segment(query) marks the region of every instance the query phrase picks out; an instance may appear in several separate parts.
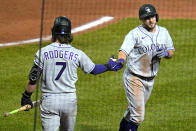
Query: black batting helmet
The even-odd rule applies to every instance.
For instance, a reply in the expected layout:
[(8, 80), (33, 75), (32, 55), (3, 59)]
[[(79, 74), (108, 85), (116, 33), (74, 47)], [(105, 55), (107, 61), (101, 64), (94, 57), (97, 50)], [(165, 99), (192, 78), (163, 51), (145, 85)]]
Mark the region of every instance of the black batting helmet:
[(70, 19), (64, 16), (60, 16), (56, 18), (54, 22), (54, 24), (52, 30), (52, 35), (59, 35), (70, 34), (71, 32), (71, 23)]
[(158, 22), (159, 17), (157, 12), (156, 11), (155, 7), (153, 5), (149, 4), (145, 4), (141, 6), (139, 10), (139, 17), (141, 20), (146, 18), (147, 17), (152, 16), (156, 16), (156, 21)]

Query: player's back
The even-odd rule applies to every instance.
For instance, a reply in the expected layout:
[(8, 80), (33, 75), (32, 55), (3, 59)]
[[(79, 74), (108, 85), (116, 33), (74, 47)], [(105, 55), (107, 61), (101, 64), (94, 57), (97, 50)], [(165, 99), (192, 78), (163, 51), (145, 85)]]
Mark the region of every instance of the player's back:
[(41, 88), (42, 92), (49, 93), (56, 93), (71, 92), (75, 92), (75, 83), (77, 80), (77, 69), (79, 65), (79, 58), (83, 53), (82, 51), (75, 48), (68, 44), (65, 44), (53, 43), (41, 49), (41, 62), (43, 65), (42, 83)]

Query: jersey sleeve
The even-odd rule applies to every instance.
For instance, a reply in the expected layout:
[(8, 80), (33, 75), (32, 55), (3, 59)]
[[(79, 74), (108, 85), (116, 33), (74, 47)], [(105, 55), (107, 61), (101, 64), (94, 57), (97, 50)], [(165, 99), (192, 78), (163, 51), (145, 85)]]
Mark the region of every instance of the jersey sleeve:
[(125, 37), (125, 38), (122, 45), (120, 49), (121, 51), (126, 52), (124, 53), (128, 56), (130, 52), (133, 48), (136, 42), (136, 39), (135, 39), (133, 31), (130, 31)]
[(39, 53), (40, 50), (38, 50), (35, 55), (35, 57), (34, 64), (35, 64), (41, 68), (42, 70), (43, 68), (43, 60), (42, 55), (40, 56), (38, 55), (42, 53)]
[(167, 50), (175, 50), (175, 48), (174, 48), (172, 39), (168, 31), (166, 29), (166, 46)]
[(89, 57), (83, 52), (82, 51), (81, 56), (79, 63), (79, 67), (86, 73), (89, 73), (94, 69), (95, 65)]

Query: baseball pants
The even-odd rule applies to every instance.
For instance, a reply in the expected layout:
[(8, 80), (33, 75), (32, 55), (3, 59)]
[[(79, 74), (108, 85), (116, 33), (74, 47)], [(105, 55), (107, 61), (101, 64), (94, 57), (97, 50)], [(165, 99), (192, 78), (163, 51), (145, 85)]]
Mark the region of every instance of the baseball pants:
[(44, 93), (42, 95), (40, 107), (40, 113), (42, 124), (42, 130), (45, 131), (58, 131), (60, 126), (60, 131), (73, 131), (76, 119), (77, 111), (77, 101), (76, 94), (74, 93), (70, 93), (52, 94), (48, 94)]
[(128, 102), (128, 107), (124, 114), (124, 118), (128, 121), (130, 121), (136, 124), (137, 125), (141, 124), (144, 119), (145, 109), (145, 105), (149, 98), (152, 90), (153, 89), (154, 79), (149, 80), (145, 79), (141, 79), (140, 77), (133, 75), (127, 68), (124, 72), (123, 77), (124, 88)]

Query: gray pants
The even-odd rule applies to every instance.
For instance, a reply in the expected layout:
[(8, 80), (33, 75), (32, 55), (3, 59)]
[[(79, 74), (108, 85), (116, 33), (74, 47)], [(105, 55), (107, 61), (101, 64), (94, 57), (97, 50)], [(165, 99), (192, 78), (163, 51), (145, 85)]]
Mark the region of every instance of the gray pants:
[(152, 88), (153, 90), (154, 79), (150, 80), (145, 80), (133, 75), (132, 73), (127, 70), (125, 70), (123, 76), (124, 87), (126, 95), (128, 102), (128, 107), (124, 115), (124, 117), (127, 121), (131, 121), (134, 123), (138, 125), (141, 124), (144, 119), (145, 109), (145, 105), (149, 98), (151, 94)]
[(40, 107), (40, 112), (42, 124), (42, 130), (45, 131), (58, 131), (58, 130), (60, 126), (60, 131), (73, 131), (76, 119), (77, 111), (77, 101), (76, 94), (74, 93), (70, 93), (52, 94), (47, 93), (49, 94), (44, 93), (42, 95)]

